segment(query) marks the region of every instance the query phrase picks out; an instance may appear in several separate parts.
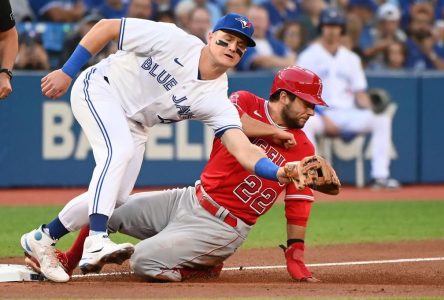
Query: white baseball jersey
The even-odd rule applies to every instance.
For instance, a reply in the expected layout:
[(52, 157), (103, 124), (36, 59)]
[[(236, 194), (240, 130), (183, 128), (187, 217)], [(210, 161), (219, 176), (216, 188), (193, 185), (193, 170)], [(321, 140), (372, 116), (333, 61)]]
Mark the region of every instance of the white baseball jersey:
[(226, 73), (214, 80), (198, 80), (198, 68), (201, 51), (205, 44), (196, 37), (186, 33), (173, 24), (161, 23), (138, 19), (122, 18), (118, 47), (119, 51), (96, 65), (109, 79), (111, 87), (118, 95), (127, 117), (150, 127), (159, 123), (170, 123), (188, 119), (198, 119), (212, 128), (217, 136), (228, 128), (241, 127), (239, 115), (227, 97), (228, 87), (228, 81)]
[(339, 47), (336, 54), (332, 55), (319, 43), (314, 43), (301, 53), (297, 61), (297, 65), (308, 69), (314, 72), (322, 79), (323, 87), (322, 98), (326, 100), (327, 104), (331, 107), (336, 108), (351, 108), (355, 106), (354, 92), (365, 91), (367, 87), (367, 81), (361, 63), (360, 58), (353, 52), (343, 46)]

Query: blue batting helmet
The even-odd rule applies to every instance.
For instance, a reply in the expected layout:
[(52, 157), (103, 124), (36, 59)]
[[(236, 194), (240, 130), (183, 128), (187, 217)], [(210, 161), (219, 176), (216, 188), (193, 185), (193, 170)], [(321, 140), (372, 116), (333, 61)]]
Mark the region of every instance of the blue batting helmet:
[(344, 34), (345, 30), (346, 22), (346, 18), (344, 12), (338, 8), (334, 7), (329, 7), (322, 11), (320, 18), (319, 29), (321, 30), (322, 26), (325, 25), (338, 25), (342, 27), (342, 31)]

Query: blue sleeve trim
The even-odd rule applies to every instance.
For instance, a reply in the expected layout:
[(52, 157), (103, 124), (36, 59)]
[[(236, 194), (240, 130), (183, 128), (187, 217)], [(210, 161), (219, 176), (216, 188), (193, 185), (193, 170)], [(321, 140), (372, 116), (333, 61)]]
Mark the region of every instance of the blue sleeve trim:
[(242, 128), (236, 125), (228, 125), (223, 127), (222, 127), (216, 130), (215, 131), (215, 135), (218, 139), (219, 138), (223, 135), (226, 130), (236, 128), (242, 130)]
[(126, 18), (122, 18), (121, 20), (120, 29), (119, 37), (118, 48), (119, 50), (123, 50), (122, 48), (123, 44), (124, 34), (126, 22)]

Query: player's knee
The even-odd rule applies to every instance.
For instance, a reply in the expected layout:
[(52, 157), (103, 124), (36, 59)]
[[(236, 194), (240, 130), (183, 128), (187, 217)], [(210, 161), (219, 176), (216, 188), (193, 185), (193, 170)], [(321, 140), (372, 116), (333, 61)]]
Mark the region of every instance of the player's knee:
[(135, 154), (135, 148), (133, 144), (129, 145), (119, 145), (115, 147), (113, 147), (113, 151), (112, 155), (114, 159), (112, 161), (125, 163), (129, 163), (131, 161)]

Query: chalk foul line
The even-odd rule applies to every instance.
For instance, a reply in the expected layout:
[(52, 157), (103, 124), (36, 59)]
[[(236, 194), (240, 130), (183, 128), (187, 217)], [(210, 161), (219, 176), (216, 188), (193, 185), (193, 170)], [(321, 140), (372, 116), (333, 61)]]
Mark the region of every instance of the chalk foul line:
[[(410, 263), (419, 262), (443, 261), (444, 257), (432, 257), (428, 258), (416, 258), (404, 259), (382, 260), (361, 261), (343, 262), (321, 263), (311, 264), (307, 264), (307, 267), (315, 268), (316, 267), (323, 267), (346, 266), (364, 265), (383, 264)], [(231, 267), (223, 268), (222, 271), (230, 271), (253, 270), (280, 269), (285, 269), (287, 265), (277, 265), (273, 266), (249, 266)], [(72, 278), (100, 277), (111, 276), (131, 275), (134, 272), (113, 272), (111, 273), (90, 274), (82, 275), (73, 275)]]

